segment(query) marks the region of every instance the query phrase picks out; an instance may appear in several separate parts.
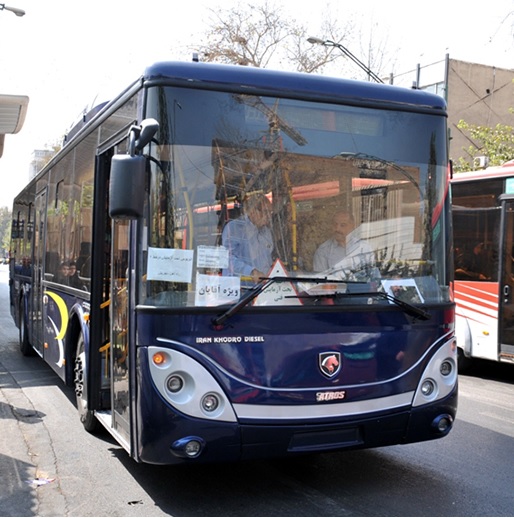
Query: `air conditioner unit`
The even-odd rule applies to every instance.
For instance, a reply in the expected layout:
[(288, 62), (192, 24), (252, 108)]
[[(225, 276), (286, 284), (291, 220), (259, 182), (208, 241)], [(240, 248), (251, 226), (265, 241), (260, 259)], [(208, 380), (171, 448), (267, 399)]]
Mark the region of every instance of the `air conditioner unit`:
[(474, 168), (476, 169), (485, 168), (488, 166), (489, 158), (486, 156), (478, 156), (474, 158)]

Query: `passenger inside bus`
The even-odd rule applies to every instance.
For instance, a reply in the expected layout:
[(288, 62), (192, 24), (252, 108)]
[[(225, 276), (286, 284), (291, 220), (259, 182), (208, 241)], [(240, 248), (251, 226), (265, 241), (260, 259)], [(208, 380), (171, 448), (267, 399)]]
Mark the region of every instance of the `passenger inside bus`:
[(78, 273), (76, 263), (75, 261), (71, 261), (69, 262), (68, 271), (68, 284), (73, 287), (77, 288), (82, 289), (84, 283), (80, 280), (79, 275), (79, 271)]
[(487, 253), (484, 249), (484, 243), (477, 243), (470, 252), (468, 251), (457, 252), (455, 256), (455, 278), (458, 280), (487, 280), (491, 278), (487, 275), (488, 261)]
[(32, 272), (31, 265), (31, 261), (29, 257), (27, 256), (23, 256), (22, 258), (22, 262), (21, 266), (17, 265), (15, 267), (16, 273), (19, 273), (20, 275), (31, 276)]
[(355, 221), (353, 216), (349, 211), (343, 210), (338, 210), (333, 217), (332, 237), (321, 244), (316, 250), (314, 255), (313, 266), (314, 271), (319, 272), (325, 271), (336, 268), (343, 270), (352, 270), (366, 264), (370, 265), (374, 264), (374, 255), (369, 243), (351, 235), (355, 228)]
[(69, 265), (68, 261), (62, 261), (60, 265), (59, 270), (55, 278), (55, 282), (59, 283), (60, 284), (68, 285), (69, 283)]
[(267, 276), (271, 268), (274, 257), (274, 241), (270, 226), (272, 213), (271, 202), (263, 193), (256, 193), (246, 198), (244, 202), (244, 214), (237, 219), (228, 222), (225, 226), (222, 233), (222, 243), (229, 251), (229, 267), (225, 274), (251, 277), (254, 282), (258, 282), (260, 278)]

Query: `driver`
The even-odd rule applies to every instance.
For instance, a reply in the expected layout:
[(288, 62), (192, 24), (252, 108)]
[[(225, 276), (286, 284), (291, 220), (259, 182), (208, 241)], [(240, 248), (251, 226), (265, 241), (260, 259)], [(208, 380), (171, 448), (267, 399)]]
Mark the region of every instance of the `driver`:
[(267, 197), (261, 193), (254, 193), (244, 201), (244, 216), (228, 222), (222, 233), (222, 244), (228, 248), (230, 255), (230, 265), (228, 274), (232, 275), (236, 274), (253, 278), (253, 282), (258, 282), (260, 278), (265, 277), (271, 268), (272, 264), (274, 248), (273, 236), (271, 230), (272, 209), (271, 204)]
[(340, 210), (335, 213), (333, 220), (332, 237), (320, 245), (315, 252), (313, 260), (313, 271), (320, 272), (332, 269), (351, 270), (355, 270), (361, 268), (366, 265), (372, 266), (374, 262), (374, 254), (368, 242), (359, 239), (351, 233), (355, 230), (355, 221), (351, 213), (345, 210)]

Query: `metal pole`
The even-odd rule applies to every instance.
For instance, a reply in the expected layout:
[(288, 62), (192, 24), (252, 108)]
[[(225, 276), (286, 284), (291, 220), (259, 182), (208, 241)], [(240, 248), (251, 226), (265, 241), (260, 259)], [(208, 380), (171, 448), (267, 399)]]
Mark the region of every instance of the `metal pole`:
[(25, 15), (26, 14), (24, 10), (15, 7), (11, 7), (4, 5), (6, 4), (1, 3), (0, 6), (0, 10), (4, 10), (12, 12), (17, 16), (20, 17)]
[(383, 83), (382, 79), (379, 77), (367, 66), (354, 55), (345, 47), (341, 44), (330, 40), (324, 40), (314, 37), (310, 37), (307, 41), (312, 44), (319, 44), (325, 46), (330, 46), (337, 47), (344, 55), (348, 57), (364, 71), (368, 74), (368, 81), (370, 76), (372, 78), (379, 83)]

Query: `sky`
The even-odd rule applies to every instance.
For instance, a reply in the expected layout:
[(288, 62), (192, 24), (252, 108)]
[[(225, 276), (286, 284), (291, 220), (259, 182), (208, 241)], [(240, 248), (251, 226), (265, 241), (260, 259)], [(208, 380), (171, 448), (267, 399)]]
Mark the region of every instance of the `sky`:
[[(224, 10), (239, 4), (238, 0), (189, 0), (182, 2), (165, 0), (8, 0), (6, 5), (23, 9), (27, 14), (21, 18), (6, 10), (0, 11), (0, 94), (28, 95), (29, 103), (25, 123), (19, 133), (5, 136), (4, 154), (0, 159), (0, 206), (11, 208), (13, 198), (27, 183), (32, 152), (58, 142), (89, 108), (110, 99), (139, 77), (148, 65), (159, 60), (191, 60), (192, 48), (205, 34), (214, 10)], [(402, 0), (360, 0), (354, 3), (347, 0), (333, 0), (327, 4), (300, 2), (296, 0), (272, 0), (285, 16), (290, 16), (306, 27), (310, 35), (323, 38), (320, 29), (324, 15), (340, 20), (342, 28), (351, 21), (354, 28), (352, 39), (344, 40), (350, 51), (362, 61), (367, 59), (358, 53), (371, 41), (382, 46), (390, 57), (389, 70), (380, 71), (396, 75), (395, 84), (411, 86), (417, 65), (422, 69), (421, 83), (430, 82), (427, 75), (443, 62), (446, 54), (454, 59), (514, 70), (514, 0), (494, 0), (487, 4), (471, 4), (466, 0), (436, 0), (413, 7), (412, 1)], [(253, 0), (252, 5), (262, 4), (266, 0)]]

